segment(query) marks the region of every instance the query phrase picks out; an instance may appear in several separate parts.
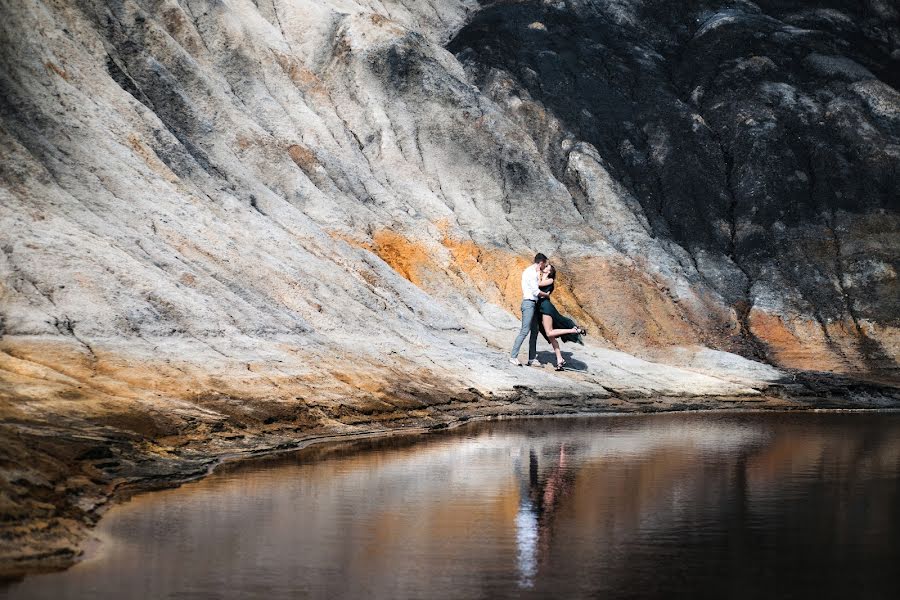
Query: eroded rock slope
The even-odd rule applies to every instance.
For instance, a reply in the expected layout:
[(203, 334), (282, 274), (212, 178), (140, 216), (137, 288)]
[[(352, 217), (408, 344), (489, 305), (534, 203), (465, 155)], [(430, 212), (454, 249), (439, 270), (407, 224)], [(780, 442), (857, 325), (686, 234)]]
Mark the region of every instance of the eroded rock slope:
[[(473, 1), (233, 0), (3, 1), (0, 25), (0, 394), (4, 571), (73, 558), (84, 525), (117, 490), (190, 477), (224, 456), (294, 446), (304, 437), (437, 425), (473, 415), (712, 406), (771, 399), (775, 382), (782, 395), (823, 392), (796, 368), (890, 379), (897, 369), (897, 295), (898, 38), (895, 9), (877, 1), (812, 10), (791, 2), (507, 2), (484, 7)], [(552, 256), (562, 273), (556, 303), (590, 329), (589, 345), (570, 356), (576, 372), (510, 368), (504, 358), (518, 325), (518, 272), (538, 249)]]
[[(585, 214), (609, 209), (596, 206), (570, 149), (589, 141), (609, 173), (639, 202), (653, 235), (671, 239), (690, 252), (697, 275), (735, 311), (747, 349), (760, 358), (790, 366), (841, 370), (896, 369), (899, 289), (897, 279), (900, 144), (898, 113), (900, 66), (898, 10), (887, 2), (714, 2), (702, 1), (548, 2), (495, 3), (478, 14), (450, 45), (478, 85), (510, 110), (537, 140), (557, 179), (566, 183)], [(536, 104), (559, 119), (549, 126)]]

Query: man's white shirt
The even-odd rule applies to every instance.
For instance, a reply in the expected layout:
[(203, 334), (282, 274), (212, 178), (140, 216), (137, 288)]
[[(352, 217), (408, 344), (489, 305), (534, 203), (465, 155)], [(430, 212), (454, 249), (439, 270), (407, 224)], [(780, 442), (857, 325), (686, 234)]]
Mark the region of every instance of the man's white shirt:
[(538, 298), (539, 286), (538, 288), (539, 276), (539, 272), (534, 263), (522, 271), (521, 282), (522, 291), (524, 300), (532, 300), (536, 301)]

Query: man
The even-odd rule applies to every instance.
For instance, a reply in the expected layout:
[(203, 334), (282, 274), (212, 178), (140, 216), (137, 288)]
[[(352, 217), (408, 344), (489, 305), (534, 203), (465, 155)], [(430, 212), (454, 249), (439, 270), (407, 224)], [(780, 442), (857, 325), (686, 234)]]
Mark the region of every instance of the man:
[(528, 355), (528, 364), (532, 366), (538, 366), (539, 364), (536, 358), (536, 346), (539, 329), (539, 323), (536, 317), (537, 299), (550, 295), (539, 290), (538, 284), (541, 272), (548, 260), (544, 254), (539, 253), (534, 256), (534, 262), (522, 272), (521, 283), (523, 298), (521, 306), (522, 322), (520, 331), (513, 345), (509, 361), (512, 365), (521, 366), (518, 357), (521, 346), (526, 336), (530, 333)]

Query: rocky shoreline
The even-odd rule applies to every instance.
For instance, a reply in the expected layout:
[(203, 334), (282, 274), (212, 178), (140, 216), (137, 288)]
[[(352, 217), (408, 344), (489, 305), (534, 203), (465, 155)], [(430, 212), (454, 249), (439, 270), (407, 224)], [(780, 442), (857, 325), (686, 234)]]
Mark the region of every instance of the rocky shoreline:
[(175, 486), (206, 476), (220, 465), (245, 459), (301, 450), (311, 445), (394, 435), (420, 435), (482, 420), (544, 416), (615, 414), (639, 414), (686, 411), (735, 411), (900, 410), (900, 387), (823, 374), (795, 373), (791, 381), (769, 385), (758, 395), (706, 397), (685, 395), (677, 397), (635, 397), (616, 393), (603, 397), (586, 397), (561, 393), (541, 395), (524, 386), (507, 394), (473, 397), (471, 391), (430, 405), (423, 414), (400, 410), (370, 414), (370, 421), (356, 422), (350, 427), (318, 427), (306, 429), (287, 423), (278, 428), (246, 427), (239, 436), (226, 432), (184, 432), (187, 443), (164, 455), (154, 450), (158, 442), (124, 431), (113, 431), (106, 427), (66, 432), (41, 430), (33, 425), (5, 422), (0, 429), (6, 449), (15, 443), (25, 455), (74, 455), (71, 464), (59, 463), (68, 473), (93, 474), (88, 478), (68, 478), (65, 484), (47, 488), (33, 488), (31, 512), (19, 512), (15, 521), (3, 523), (0, 538), (0, 577), (13, 580), (31, 574), (64, 569), (81, 559), (92, 528), (111, 505), (125, 500), (135, 494)]
[[(900, 214), (896, 201), (900, 168), (900, 17), (883, 0), (834, 0), (827, 9), (784, 0), (479, 1), (348, 0), (221, 2), (186, 0), (26, 0), (7, 4), (0, 26), (0, 568), (2, 577), (70, 565), (105, 507), (130, 494), (203, 476), (220, 461), (296, 448), (313, 440), (449, 427), (468, 420), (526, 415), (724, 409), (781, 410), (898, 408), (900, 339)], [(510, 367), (505, 357), (519, 324), (520, 273), (538, 250), (550, 256), (559, 273), (553, 304), (588, 329), (588, 345), (565, 353), (572, 370), (556, 374), (542, 345), (542, 369)]]

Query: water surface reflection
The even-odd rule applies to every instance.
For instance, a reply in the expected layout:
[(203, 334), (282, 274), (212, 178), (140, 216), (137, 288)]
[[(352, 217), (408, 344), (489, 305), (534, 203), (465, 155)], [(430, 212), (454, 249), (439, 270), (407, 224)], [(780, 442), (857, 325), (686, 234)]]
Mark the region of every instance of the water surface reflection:
[(331, 446), (233, 468), (182, 488), (144, 495), (110, 511), (98, 530), (106, 541), (99, 555), (63, 573), (29, 578), (4, 590), (13, 598), (271, 598), (718, 597), (900, 597), (900, 414), (685, 414), (674, 415), (528, 420), (475, 424), (455, 432)]

